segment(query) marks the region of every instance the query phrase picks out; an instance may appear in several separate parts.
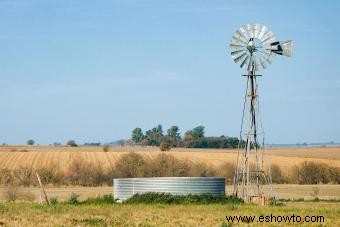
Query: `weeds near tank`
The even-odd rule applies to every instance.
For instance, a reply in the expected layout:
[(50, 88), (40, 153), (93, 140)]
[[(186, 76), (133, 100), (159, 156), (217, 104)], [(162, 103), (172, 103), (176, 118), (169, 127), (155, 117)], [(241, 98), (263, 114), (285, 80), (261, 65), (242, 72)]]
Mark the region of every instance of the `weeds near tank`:
[(192, 194), (186, 195), (173, 195), (169, 193), (162, 193), (148, 192), (150, 193), (136, 194), (122, 203), (129, 204), (240, 204), (244, 202), (240, 199), (233, 196), (223, 196), (225, 195), (217, 196), (213, 196), (212, 194), (190, 195)]

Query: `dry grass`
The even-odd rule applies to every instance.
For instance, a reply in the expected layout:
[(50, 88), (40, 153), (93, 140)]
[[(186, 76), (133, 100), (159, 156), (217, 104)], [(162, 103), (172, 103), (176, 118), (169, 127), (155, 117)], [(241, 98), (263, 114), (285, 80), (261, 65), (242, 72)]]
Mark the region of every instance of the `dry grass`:
[[(313, 188), (317, 187), (319, 189), (319, 193), (318, 197), (322, 199), (340, 198), (340, 185), (305, 185), (283, 184), (278, 184), (273, 186), (275, 192), (278, 199), (284, 199), (299, 198), (310, 199), (314, 198), (311, 195), (313, 191)], [(101, 196), (103, 195), (112, 193), (113, 189), (112, 186), (94, 187), (84, 187), (64, 186), (62, 187), (47, 187), (46, 190), (48, 197), (58, 197), (60, 201), (64, 201), (73, 193), (80, 195), (79, 199), (84, 200), (91, 197)], [(19, 189), (21, 195), (33, 195), (35, 201), (39, 201), (39, 197), (40, 189), (37, 187), (20, 187)], [(0, 201), (7, 201), (6, 195), (7, 188), (2, 186), (0, 189)], [(233, 187), (228, 185), (226, 189), (227, 194), (232, 194)], [(21, 197), (18, 198), (21, 200)]]
[[(225, 219), (225, 215), (298, 215), (302, 216), (311, 215), (325, 215), (325, 223), (317, 223), (329, 226), (340, 226), (340, 207), (338, 203), (327, 203), (323, 202), (315, 203), (310, 202), (302, 203), (290, 203), (282, 207), (261, 207), (250, 205), (121, 205), (117, 204), (111, 205), (61, 205), (50, 207), (43, 207), (35, 203), (0, 203), (0, 225), (11, 226), (229, 226)], [(20, 147), (0, 147), (0, 164), (1, 168), (18, 169), (22, 166), (27, 166), (39, 169), (51, 165), (56, 165), (58, 169), (65, 170), (71, 161), (80, 158), (92, 163), (102, 163), (104, 168), (113, 166), (120, 156), (134, 150), (146, 158), (152, 158), (161, 152), (156, 148), (115, 148), (103, 153), (102, 147), (30, 147), (26, 146)], [(270, 149), (271, 163), (276, 164), (284, 171), (288, 171), (290, 167), (306, 161), (322, 162), (334, 166), (340, 167), (340, 148), (310, 148), (306, 149)], [(221, 150), (215, 149), (204, 150), (194, 149), (172, 149), (169, 153), (179, 159), (203, 163), (217, 166), (225, 162), (231, 162), (235, 160), (236, 151), (225, 149)], [(283, 184), (274, 186), (278, 198), (300, 198), (311, 199), (314, 186), (319, 188), (319, 198), (340, 198), (340, 185), (294, 185)], [(112, 193), (112, 187), (47, 187), (46, 191), (49, 197), (57, 197), (64, 202), (72, 193), (80, 194), (80, 201), (92, 197)], [(19, 188), (22, 194), (34, 195), (34, 200), (39, 201), (39, 188)], [(4, 193), (8, 188), (0, 188), (0, 200), (5, 201)], [(227, 191), (230, 195), (232, 187), (227, 185)], [(253, 223), (262, 227), (262, 223)], [(300, 226), (310, 226), (305, 223)], [(279, 223), (270, 223), (274, 226)], [(21, 152), (25, 149), (29, 152)]]
[[(325, 223), (314, 223), (314, 225), (339, 226), (340, 222), (339, 214), (340, 208), (337, 204), (325, 203), (307, 203), (302, 206), (299, 204), (287, 204), (286, 206), (272, 207), (261, 207), (250, 205), (142, 205), (123, 205), (119, 204), (109, 205), (61, 205), (53, 207), (42, 207), (38, 205), (25, 203), (13, 203), (3, 205), (3, 211), (1, 215), (1, 224), (7, 226), (106, 226), (206, 226), (231, 226), (226, 220), (225, 215), (255, 215), (258, 217), (261, 215), (298, 215), (302, 217), (313, 215), (321, 215), (325, 217)], [(285, 223), (265, 223), (268, 225), (281, 226), (285, 226)], [(310, 226), (312, 223), (294, 223), (300, 226)], [(263, 227), (264, 223), (254, 223), (253, 225)], [(249, 222), (244, 224), (249, 226)]]
[[(69, 167), (66, 163), (71, 163), (71, 160), (81, 158), (89, 162), (98, 163), (102, 163), (104, 168), (112, 167), (122, 154), (132, 151), (137, 152), (146, 158), (151, 158), (162, 152), (157, 148), (129, 147), (113, 148), (108, 152), (103, 152), (102, 147), (71, 147), (35, 146), (2, 146), (0, 149), (0, 164), (1, 168), (14, 169), (24, 166), (32, 167), (38, 169), (47, 166), (56, 165), (62, 171)], [(269, 150), (270, 158), (272, 164), (276, 164), (287, 174), (290, 168), (305, 161), (312, 161), (324, 163), (336, 167), (340, 167), (340, 147), (330, 148), (297, 148), (273, 149)], [(174, 148), (169, 152), (165, 152), (173, 155), (177, 158), (194, 162), (201, 162), (209, 165), (218, 166), (226, 162), (234, 162), (236, 157), (236, 150), (232, 149), (196, 149)], [(26, 150), (29, 152), (20, 152)]]

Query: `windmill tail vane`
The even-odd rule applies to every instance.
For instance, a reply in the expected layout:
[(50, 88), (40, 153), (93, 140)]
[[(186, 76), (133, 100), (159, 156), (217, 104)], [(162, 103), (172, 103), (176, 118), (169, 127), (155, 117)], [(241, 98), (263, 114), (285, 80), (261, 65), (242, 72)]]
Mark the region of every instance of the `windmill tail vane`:
[(291, 57), (293, 44), (292, 40), (284, 41), (276, 41), (273, 32), (263, 25), (251, 23), (240, 27), (232, 37), (229, 47), (232, 58), (240, 67), (247, 69), (247, 84), (242, 117), (237, 159), (234, 178), (234, 195), (238, 196), (246, 202), (255, 202), (264, 204), (267, 198), (275, 202), (275, 195), (272, 184), (269, 159), (267, 150), (265, 146), (265, 134), (262, 125), (259, 104), (259, 93), (257, 81), (258, 74), (256, 72), (266, 68), (272, 61), (275, 56), (279, 55)]

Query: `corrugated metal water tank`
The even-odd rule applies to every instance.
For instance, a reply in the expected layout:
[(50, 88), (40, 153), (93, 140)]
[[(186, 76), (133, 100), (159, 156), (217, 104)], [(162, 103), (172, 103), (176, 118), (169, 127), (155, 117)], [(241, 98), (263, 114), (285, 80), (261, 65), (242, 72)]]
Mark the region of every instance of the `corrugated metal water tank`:
[(120, 200), (125, 200), (138, 193), (140, 194), (148, 192), (161, 192), (170, 193), (176, 195), (201, 194), (205, 193), (209, 193), (216, 196), (225, 194), (225, 178), (217, 177), (155, 177), (153, 178), (124, 178), (114, 179), (114, 198)]

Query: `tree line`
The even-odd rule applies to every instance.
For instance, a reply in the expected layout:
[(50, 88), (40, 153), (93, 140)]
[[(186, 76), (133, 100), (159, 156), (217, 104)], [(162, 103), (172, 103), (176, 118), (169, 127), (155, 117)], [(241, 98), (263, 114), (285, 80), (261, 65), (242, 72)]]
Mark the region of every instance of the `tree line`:
[(183, 136), (180, 134), (180, 130), (178, 126), (172, 126), (164, 132), (161, 124), (144, 132), (141, 128), (137, 127), (138, 128), (133, 129), (131, 136), (131, 140), (134, 144), (138, 145), (147, 146), (160, 146), (162, 150), (167, 150), (173, 147), (198, 148), (237, 148), (240, 140), (236, 137), (227, 137), (223, 135), (219, 137), (205, 137), (205, 126), (198, 126), (192, 129), (185, 132)]

